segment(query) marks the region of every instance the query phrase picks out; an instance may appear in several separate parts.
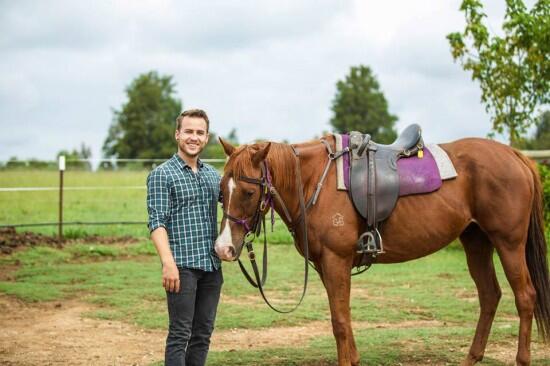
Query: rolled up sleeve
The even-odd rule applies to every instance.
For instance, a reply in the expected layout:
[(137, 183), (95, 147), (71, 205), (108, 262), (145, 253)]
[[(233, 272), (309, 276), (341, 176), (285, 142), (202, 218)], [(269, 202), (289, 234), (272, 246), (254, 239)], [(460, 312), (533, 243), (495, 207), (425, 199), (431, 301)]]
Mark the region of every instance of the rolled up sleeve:
[(147, 199), (148, 221), (148, 227), (150, 232), (152, 232), (159, 227), (166, 227), (169, 215), (169, 190), (167, 184), (166, 174), (162, 171), (158, 169), (154, 169), (149, 175), (147, 179)]

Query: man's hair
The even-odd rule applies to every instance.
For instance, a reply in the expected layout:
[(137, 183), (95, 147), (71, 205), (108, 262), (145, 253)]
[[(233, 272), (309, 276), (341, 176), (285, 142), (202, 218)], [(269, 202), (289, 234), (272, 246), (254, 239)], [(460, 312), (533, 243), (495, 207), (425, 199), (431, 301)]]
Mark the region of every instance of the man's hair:
[(200, 109), (191, 109), (183, 112), (178, 116), (176, 120), (176, 126), (178, 131), (181, 127), (181, 123), (185, 116), (186, 117), (195, 117), (202, 118), (205, 120), (206, 124), (206, 130), (208, 133), (209, 129), (209, 120), (207, 115), (205, 111)]

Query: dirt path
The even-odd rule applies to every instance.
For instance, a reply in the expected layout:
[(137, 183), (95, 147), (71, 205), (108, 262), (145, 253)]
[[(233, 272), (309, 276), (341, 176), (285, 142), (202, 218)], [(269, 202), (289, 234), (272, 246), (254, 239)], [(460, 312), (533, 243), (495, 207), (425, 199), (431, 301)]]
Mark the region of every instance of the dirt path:
[[(163, 359), (163, 354), (165, 331), (144, 330), (123, 322), (94, 320), (82, 317), (83, 313), (94, 310), (92, 305), (76, 301), (35, 304), (28, 304), (0, 294), (0, 365), (146, 365)], [(259, 330), (248, 330), (244, 329), (216, 331), (213, 337), (211, 349), (219, 351), (280, 347), (298, 347), (304, 345), (314, 337), (331, 335), (330, 322), (312, 322), (301, 326), (291, 327), (275, 327)], [(397, 324), (370, 324), (362, 322), (354, 323), (354, 329), (397, 327), (401, 328), (418, 327), (441, 327), (443, 323), (436, 321), (408, 321)], [(515, 351), (515, 344), (491, 346), (486, 356), (504, 361), (513, 359)], [(538, 359), (546, 355), (550, 361), (550, 351), (537, 344), (533, 344), (533, 353)]]

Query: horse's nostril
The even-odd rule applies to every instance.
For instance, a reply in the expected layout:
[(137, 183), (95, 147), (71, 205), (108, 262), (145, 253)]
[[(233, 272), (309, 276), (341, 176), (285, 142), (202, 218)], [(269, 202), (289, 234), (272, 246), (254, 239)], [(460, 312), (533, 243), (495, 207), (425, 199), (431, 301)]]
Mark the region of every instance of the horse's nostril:
[(232, 245), (230, 248), (229, 246), (229, 252), (230, 250), (231, 257), (235, 257), (236, 253), (235, 249)]

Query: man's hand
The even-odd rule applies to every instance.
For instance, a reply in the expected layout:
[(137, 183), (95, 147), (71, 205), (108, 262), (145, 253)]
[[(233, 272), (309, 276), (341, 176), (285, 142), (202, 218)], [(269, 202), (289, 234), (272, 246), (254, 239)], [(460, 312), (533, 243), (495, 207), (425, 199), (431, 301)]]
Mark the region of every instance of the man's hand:
[(165, 227), (159, 227), (151, 233), (151, 237), (160, 257), (162, 265), (162, 284), (166, 291), (171, 292), (179, 292), (180, 286), (179, 272), (169, 246), (169, 242), (167, 233)]
[(179, 292), (180, 288), (180, 284), (179, 273), (178, 269), (175, 263), (174, 262), (163, 265), (162, 276), (163, 287), (164, 287), (166, 291), (171, 292)]

